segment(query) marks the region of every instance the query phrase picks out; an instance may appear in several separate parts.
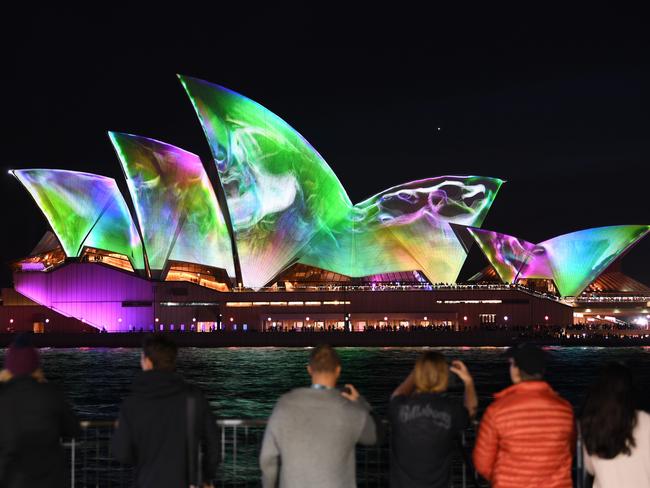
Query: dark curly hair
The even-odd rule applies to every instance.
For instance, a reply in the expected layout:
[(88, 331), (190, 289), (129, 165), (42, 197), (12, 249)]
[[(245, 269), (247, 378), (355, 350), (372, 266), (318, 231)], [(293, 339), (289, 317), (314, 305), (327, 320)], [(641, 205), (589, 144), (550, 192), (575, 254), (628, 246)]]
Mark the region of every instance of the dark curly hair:
[(603, 367), (598, 379), (590, 388), (582, 410), (580, 421), (581, 432), (585, 447), (588, 453), (604, 459), (611, 459), (620, 454), (630, 455), (635, 443), (633, 432), (637, 422), (636, 409), (636, 392), (631, 371), (624, 365), (617, 363), (609, 363)]

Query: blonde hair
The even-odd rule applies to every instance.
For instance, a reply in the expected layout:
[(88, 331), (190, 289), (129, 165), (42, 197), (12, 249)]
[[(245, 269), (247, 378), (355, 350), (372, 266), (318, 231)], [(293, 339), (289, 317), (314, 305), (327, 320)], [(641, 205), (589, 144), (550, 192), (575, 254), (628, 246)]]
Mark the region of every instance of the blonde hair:
[(425, 352), (416, 361), (414, 372), (414, 379), (416, 392), (421, 393), (439, 393), (447, 390), (449, 378), (449, 368), (445, 358), (442, 354), (435, 352)]

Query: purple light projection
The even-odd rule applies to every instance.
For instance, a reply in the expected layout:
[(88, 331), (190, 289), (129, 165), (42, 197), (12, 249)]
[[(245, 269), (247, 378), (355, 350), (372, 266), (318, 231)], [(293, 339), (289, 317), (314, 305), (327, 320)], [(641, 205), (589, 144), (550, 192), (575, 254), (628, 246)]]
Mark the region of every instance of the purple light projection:
[(123, 306), (123, 303), (153, 303), (153, 284), (135, 275), (98, 264), (86, 263), (69, 263), (50, 273), (36, 272), (24, 272), (14, 274), (15, 286), (16, 291), (42, 305), (50, 308), (66, 316), (76, 318), (100, 330), (105, 329), (109, 332), (126, 332), (132, 329), (142, 328), (147, 331), (154, 324), (154, 313), (152, 305), (146, 306)]

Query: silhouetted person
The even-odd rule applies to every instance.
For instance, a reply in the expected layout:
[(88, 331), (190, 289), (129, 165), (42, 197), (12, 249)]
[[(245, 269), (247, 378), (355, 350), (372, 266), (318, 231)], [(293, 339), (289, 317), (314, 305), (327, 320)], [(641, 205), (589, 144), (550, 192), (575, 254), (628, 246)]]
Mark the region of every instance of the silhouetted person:
[(558, 395), (543, 378), (546, 362), (544, 351), (535, 346), (524, 344), (509, 349), (510, 375), (513, 385), (495, 394), (495, 400), (486, 410), (482, 418), (473, 454), (475, 468), (484, 477), (489, 480), (493, 488), (539, 487), (544, 488), (568, 488), (572, 486), (571, 471), (575, 434), (573, 410), (570, 404)]
[(116, 458), (121, 462), (135, 465), (135, 486), (144, 488), (165, 487), (186, 487), (198, 484), (198, 453), (201, 446), (203, 451), (202, 467), (204, 485), (209, 486), (215, 481), (220, 455), (220, 444), (216, 421), (205, 398), (199, 389), (187, 383), (175, 371), (176, 367), (177, 345), (162, 334), (154, 334), (144, 339), (140, 363), (143, 371), (136, 378), (132, 387), (132, 393), (122, 404), (117, 427), (113, 439), (113, 451)]
[(631, 371), (621, 364), (611, 363), (604, 367), (597, 381), (591, 386), (583, 408), (580, 420), (581, 433), (583, 440), (585, 466), (588, 472), (595, 476), (594, 488), (643, 487), (650, 487), (650, 414), (638, 409), (636, 392)]
[(341, 370), (340, 360), (335, 350), (328, 345), (321, 345), (312, 350), (307, 370), (313, 382), (310, 387), (296, 388), (279, 399), (267, 424), (260, 455), (260, 465), (262, 472), (262, 487), (267, 488), (282, 488), (356, 488), (355, 463), (355, 447), (357, 443), (369, 445), (377, 442), (376, 424), (370, 413), (370, 407), (352, 384), (345, 385), (347, 391), (338, 390), (336, 386)]
[[(478, 403), (472, 377), (462, 361), (453, 361), (451, 369), (447, 364), (445, 357), (438, 352), (426, 352), (419, 357), (413, 370), (392, 394), (389, 407), (389, 417), (391, 428), (391, 451), (390, 484), (391, 488), (449, 488), (451, 480), (451, 467), (452, 453), (460, 432), (469, 426), (469, 419), (475, 415)], [(465, 385), (464, 403), (446, 396), (450, 371), (457, 375)]]
[(62, 393), (51, 384), (46, 382), (40, 364), (39, 352), (31, 345), (28, 334), (18, 336), (5, 354), (5, 368), (0, 374), (3, 383), (0, 387), (0, 486), (10, 488), (57, 488), (65, 486), (65, 472), (69, 469), (65, 464), (64, 450), (61, 444), (61, 439), (75, 437), (79, 432), (79, 424), (69, 404)]

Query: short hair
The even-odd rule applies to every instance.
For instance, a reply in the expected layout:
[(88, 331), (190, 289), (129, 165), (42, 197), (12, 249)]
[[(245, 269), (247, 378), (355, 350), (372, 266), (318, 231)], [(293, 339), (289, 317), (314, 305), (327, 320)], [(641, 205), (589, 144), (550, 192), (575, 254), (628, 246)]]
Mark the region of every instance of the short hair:
[(416, 360), (414, 371), (414, 380), (417, 393), (438, 393), (447, 390), (449, 379), (449, 368), (445, 358), (441, 353), (435, 352), (425, 352)]
[(516, 366), (520, 371), (522, 381), (539, 380), (543, 378), (546, 367), (546, 354), (543, 349), (533, 344), (527, 343), (521, 343), (506, 350), (506, 356), (510, 357)]
[(311, 352), (310, 356), (309, 365), (312, 372), (335, 372), (337, 367), (341, 365), (339, 356), (333, 347), (325, 344), (316, 346)]
[(155, 370), (174, 371), (176, 367), (176, 360), (178, 348), (176, 343), (163, 334), (157, 333), (146, 336), (143, 342), (143, 355), (151, 361)]

